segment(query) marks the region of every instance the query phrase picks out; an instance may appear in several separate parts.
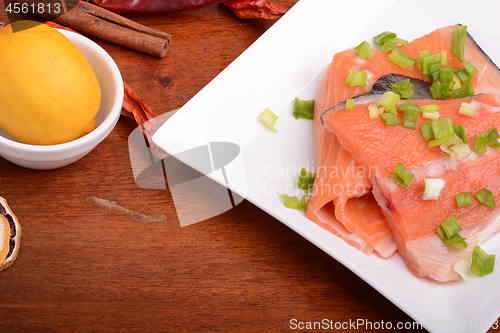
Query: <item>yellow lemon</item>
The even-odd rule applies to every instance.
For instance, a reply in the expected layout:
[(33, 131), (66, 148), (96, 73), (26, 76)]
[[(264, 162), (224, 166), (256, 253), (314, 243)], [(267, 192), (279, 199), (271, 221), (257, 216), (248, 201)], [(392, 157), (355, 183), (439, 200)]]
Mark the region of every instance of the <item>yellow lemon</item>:
[(0, 127), (19, 142), (37, 145), (50, 145), (68, 142), (87, 134), (97, 126), (94, 118), (99, 110), (101, 98), (101, 90), (93, 69), (83, 55), (73, 43), (58, 31), (44, 24), (32, 21), (17, 21), (0, 29)]

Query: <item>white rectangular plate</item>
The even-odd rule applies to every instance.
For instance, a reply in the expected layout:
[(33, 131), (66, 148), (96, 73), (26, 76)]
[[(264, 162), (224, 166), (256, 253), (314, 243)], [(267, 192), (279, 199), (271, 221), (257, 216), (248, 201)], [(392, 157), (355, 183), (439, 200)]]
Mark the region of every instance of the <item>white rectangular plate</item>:
[[(213, 142), (229, 142), (237, 144), (241, 149), (238, 157), (221, 169), (213, 171), (209, 177), (224, 185), (261, 208), (297, 232), (347, 267), (431, 332), (486, 332), (500, 315), (500, 290), (496, 283), (500, 278), (500, 269), (485, 277), (473, 279), (472, 283), (439, 284), (418, 278), (411, 274), (400, 257), (395, 255), (385, 261), (374, 254), (368, 257), (307, 219), (304, 212), (285, 208), (278, 194), (301, 195), (294, 184), (303, 165), (311, 172), (316, 168), (316, 149), (312, 122), (302, 119), (296, 120), (292, 115), (294, 98), (314, 99), (326, 69), (335, 53), (357, 45), (363, 40), (372, 41), (373, 36), (384, 31), (394, 31), (400, 37), (410, 41), (441, 27), (460, 23), (468, 26), (468, 31), (494, 62), (500, 63), (500, 1), (442, 1), (428, 0), (415, 2), (399, 1), (365, 1), (301, 0), (238, 58), (164, 124), (154, 136), (154, 142), (172, 155)], [(256, 118), (268, 106), (278, 117), (276, 134), (265, 127)], [(486, 252), (500, 254), (500, 237), (496, 235), (483, 245)], [(199, 169), (195, 163), (184, 161), (195, 169)]]

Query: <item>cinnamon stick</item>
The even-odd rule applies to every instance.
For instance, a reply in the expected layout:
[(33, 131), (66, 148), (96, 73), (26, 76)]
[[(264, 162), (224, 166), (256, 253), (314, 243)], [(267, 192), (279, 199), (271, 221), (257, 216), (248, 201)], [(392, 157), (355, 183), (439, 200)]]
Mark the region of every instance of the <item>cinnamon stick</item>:
[(62, 5), (64, 10), (64, 14), (54, 17), (45, 13), (39, 13), (35, 11), (33, 14), (71, 28), (77, 31), (85, 33), (119, 45), (157, 57), (163, 58), (167, 52), (172, 38), (170, 34), (147, 27), (117, 14), (100, 7), (84, 1), (78, 1), (75, 6), (73, 4), (66, 6), (66, 2), (62, 1)]

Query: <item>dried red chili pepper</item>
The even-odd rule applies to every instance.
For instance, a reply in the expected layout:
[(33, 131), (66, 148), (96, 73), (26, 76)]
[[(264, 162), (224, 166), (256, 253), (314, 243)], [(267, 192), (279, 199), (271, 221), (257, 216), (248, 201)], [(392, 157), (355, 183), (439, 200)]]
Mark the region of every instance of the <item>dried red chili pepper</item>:
[(186, 11), (210, 5), (214, 5), (219, 3), (223, 3), (227, 6), (240, 18), (250, 18), (277, 19), (281, 16), (289, 9), (283, 6), (273, 4), (266, 0), (183, 0), (92, 0), (96, 5), (117, 13), (140, 14), (157, 14), (169, 12), (175, 12)]
[(121, 114), (136, 121), (148, 141), (150, 149), (155, 156), (161, 159), (161, 158), (165, 157), (165, 153), (161, 153), (160, 149), (152, 140), (153, 134), (158, 130), (159, 126), (153, 113), (150, 107), (140, 99), (134, 91), (124, 82), (124, 99)]
[(239, 18), (246, 19), (253, 19), (257, 18), (268, 19), (279, 19), (282, 15), (288, 11), (288, 8), (284, 6), (273, 4), (266, 0), (249, 0), (245, 1), (237, 0), (230, 0), (223, 3), (232, 10)]

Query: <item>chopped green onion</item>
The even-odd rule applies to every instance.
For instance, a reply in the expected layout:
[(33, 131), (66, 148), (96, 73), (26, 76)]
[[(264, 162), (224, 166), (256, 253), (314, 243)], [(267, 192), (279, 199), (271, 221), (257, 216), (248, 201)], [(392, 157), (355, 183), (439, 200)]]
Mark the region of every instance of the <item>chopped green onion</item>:
[(372, 48), (368, 42), (364, 41), (356, 47), (354, 49), (355, 52), (358, 57), (365, 58), (372, 58), (374, 57), (374, 53)]
[(465, 129), (463, 124), (459, 125), (453, 125), (453, 129), (455, 133), (462, 141), (462, 142), (467, 143), (469, 140), (466, 134)]
[(436, 231), (442, 240), (444, 242), (457, 248), (462, 249), (469, 247), (465, 240), (457, 233), (462, 230), (462, 229), (458, 222), (456, 215), (454, 215), (440, 224)]
[(401, 124), (400, 123), (398, 119), (397, 116), (392, 113), (384, 113), (379, 116), (384, 120), (386, 126), (389, 126)]
[(454, 29), (452, 33), (452, 52), (460, 61), (464, 62), (464, 54), (465, 44), (467, 33), (467, 26), (461, 26), (454, 28)]
[(463, 70), (471, 77), (478, 72), (478, 69), (474, 66), (468, 62), (465, 62), (463, 66)]
[(354, 69), (351, 69), (346, 78), (345, 83), (347, 83), (352, 87), (357, 86), (361, 86), (365, 87), (366, 86), (367, 78), (367, 73), (365, 72)]
[(462, 102), (459, 112), (460, 114), (465, 115), (472, 117), (475, 115), (475, 111), (476, 111), (475, 105), (470, 103)]
[(471, 272), (471, 264), (466, 258), (462, 257), (454, 262), (453, 267), (453, 268), (467, 283), (471, 282), (467, 275)]
[(400, 110), (404, 112), (403, 121), (403, 127), (414, 129), (416, 128), (416, 125), (418, 117), (420, 113), (420, 109), (419, 106), (411, 102), (407, 101), (400, 106)]
[(368, 106), (369, 114), (370, 118), (376, 118), (380, 117), (380, 111), (377, 105), (375, 104), (371, 104)]
[(470, 154), (470, 150), (469, 146), (464, 143), (460, 142), (448, 147), (448, 151), (449, 151), (454, 154), (457, 161), (458, 161), (466, 157)]
[(476, 153), (485, 154), (487, 147), (488, 142), (487, 141), (482, 135), (474, 135), (473, 151)]
[(295, 196), (292, 197), (286, 194), (281, 194), (278, 196), (282, 199), (285, 206), (285, 207), (298, 210), (301, 210), (302, 208), (301, 204), (298, 198)]
[(439, 105), (422, 105), (421, 107), (420, 105), (420, 110), (424, 113), (434, 112), (438, 112), (439, 108)]
[(391, 52), (387, 57), (390, 61), (399, 66), (403, 68), (407, 68), (411, 69), (414, 65), (416, 61), (416, 59), (409, 56), (402, 51), (396, 48), (391, 51)]
[(278, 116), (273, 113), (269, 108), (267, 108), (259, 115), (258, 119), (265, 125), (270, 129), (275, 132), (277, 132), (277, 129), (274, 128), (274, 125), (278, 118)]
[(418, 52), (418, 59), (417, 66), (418, 70), (423, 71), (423, 58), (432, 54), (430, 49), (426, 50), (422, 50)]
[(429, 90), (433, 99), (439, 99), (443, 97), (444, 93), (444, 87), (441, 83), (440, 81), (435, 81), (429, 88)]
[(354, 106), (354, 99), (350, 98), (352, 99), (348, 99), (347, 98), (346, 103), (345, 109), (348, 110), (352, 110)]
[(448, 85), (444, 83), (452, 82), (453, 80), (453, 85), (449, 88), (453, 89), (454, 85), (453, 77), (454, 73), (453, 69), (449, 68), (442, 68), (440, 72), (439, 73), (439, 79), (444, 85)]
[(313, 119), (314, 111), (314, 100), (301, 100), (296, 97), (295, 100), (293, 115), (296, 119), (300, 118), (309, 119)]
[(394, 33), (388, 31), (384, 31), (386, 32), (383, 32), (373, 38), (374, 43), (380, 46), (384, 45), (386, 42), (397, 37), (398, 36)]
[(453, 79), (454, 85), (452, 88), (452, 90), (454, 90), (458, 89), (462, 87), (460, 78), (458, 76), (455, 72), (453, 75)]
[(437, 58), (429, 63), (428, 70), (429, 78), (435, 81), (439, 79), (441, 70), (442, 70), (441, 63), (441, 61), (438, 56)]
[(456, 248), (460, 249), (464, 249), (468, 247), (468, 244), (466, 243), (466, 239), (462, 238), (458, 233), (449, 238), (448, 237), (447, 238), (445, 232), (440, 228), (435, 229), (442, 240), (442, 241)]
[(500, 136), (497, 129), (492, 125), (489, 129), (478, 134), (474, 136), (474, 144), (473, 149), (475, 153), (485, 154), (487, 147), (487, 145), (494, 149), (500, 148), (500, 143), (497, 141)]
[(474, 94), (474, 89), (472, 84), (471, 81), (470, 81), (465, 84), (465, 95), (468, 96), (473, 96)]
[(479, 202), (488, 207), (492, 209), (495, 209), (496, 206), (494, 198), (492, 194), (492, 192), (485, 188), (479, 192), (479, 193), (474, 196)]
[(389, 176), (394, 178), (394, 183), (402, 187), (408, 187), (414, 177), (414, 174), (410, 171), (400, 162), (399, 162)]
[(394, 92), (400, 96), (400, 98), (405, 99), (412, 98), (414, 97), (414, 93), (412, 89), (413, 84), (410, 84), (410, 80), (406, 79), (401, 81), (396, 84), (391, 84), (391, 87)]
[(437, 200), (443, 189), (445, 185), (445, 180), (441, 178), (428, 178), (424, 179), (424, 189), (422, 195), (422, 200)]
[(432, 120), (430, 123), (433, 133), (435, 140), (429, 142), (428, 146), (429, 148), (438, 146), (439, 145), (447, 143), (454, 139), (454, 132), (453, 127), (451, 122), (451, 118), (447, 117), (442, 119)]
[(462, 229), (458, 222), (456, 214), (448, 219), (443, 222), (442, 222), (440, 226), (445, 233), (448, 238), (452, 236), (462, 230)]
[(297, 186), (302, 190), (307, 193), (310, 193), (314, 184), (316, 174), (314, 173), (307, 172), (306, 168), (304, 167), (303, 167), (300, 172), (299, 178), (298, 179)]
[[(307, 209), (308, 199), (309, 199), (309, 195), (305, 194), (306, 195), (303, 195), (300, 201), (300, 205), (302, 209)], [(306, 200), (307, 198), (307, 202)]]
[(464, 70), (460, 70), (457, 74), (461, 81), (464, 85), (471, 80), (471, 76)]
[(456, 89), (453, 92), (453, 96), (455, 99), (459, 99), (465, 97), (466, 95), (464, 86), (460, 88)]
[[(382, 96), (376, 103), (377, 107), (382, 107), (384, 110), (389, 112), (396, 107), (397, 104), (400, 100), (400, 96), (392, 91), (386, 91)], [(397, 116), (397, 112), (395, 112), (396, 114)]]
[(432, 122), (428, 122), (420, 125), (420, 126), (424, 140), (426, 141), (434, 138), (434, 134), (432, 130), (431, 123)]
[(471, 272), (480, 277), (484, 276), (493, 272), (495, 260), (495, 255), (492, 254), (488, 255), (483, 249), (476, 245), (472, 255)]
[(447, 64), (447, 50), (441, 50), (439, 54), (440, 54), (441, 64), (442, 66), (446, 66)]
[(457, 207), (460, 208), (464, 206), (472, 205), (472, 192), (461, 192), (463, 193), (456, 194), (455, 197), (457, 203)]
[(421, 117), (432, 120), (436, 120), (440, 118), (440, 116), (441, 116), (439, 112), (423, 112)]

